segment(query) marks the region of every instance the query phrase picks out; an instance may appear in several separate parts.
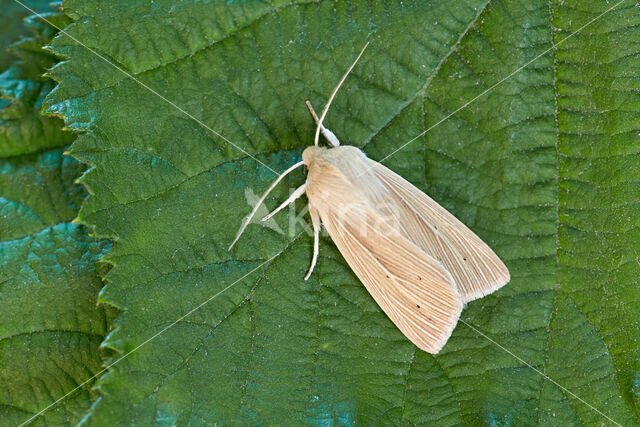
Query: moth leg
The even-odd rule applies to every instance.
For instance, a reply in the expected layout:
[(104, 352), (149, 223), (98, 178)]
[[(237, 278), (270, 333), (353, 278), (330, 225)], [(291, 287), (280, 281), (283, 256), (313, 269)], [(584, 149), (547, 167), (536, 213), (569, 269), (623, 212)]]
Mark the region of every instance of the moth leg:
[(304, 278), (304, 280), (308, 280), (315, 267), (317, 259), (319, 252), (319, 240), (320, 222), (320, 218), (316, 209), (311, 206), (311, 203), (309, 206), (309, 211), (312, 221), (313, 228), (314, 234), (314, 239), (313, 254), (311, 264), (307, 274)]
[(268, 195), (283, 178), (291, 172), (297, 168), (304, 165), (304, 161), (300, 161), (287, 169), (286, 171), (279, 175), (275, 181), (271, 185), (258, 201), (249, 215), (245, 219), (242, 225), (237, 233), (235, 238), (228, 248), (230, 251), (232, 248), (239, 239), (255, 214)]
[(285, 201), (273, 211), (260, 220), (265, 221), (269, 219), (281, 210), (297, 199), (305, 193), (306, 187), (306, 182), (299, 187), (291, 194), (289, 198)]
[(338, 138), (330, 130), (326, 128), (321, 124), (320, 125), (319, 119), (309, 101), (306, 101), (306, 104), (310, 112), (316, 123), (316, 124), (320, 126), (320, 130), (325, 138), (326, 138), (329, 145), (333, 147), (336, 147), (340, 145)]

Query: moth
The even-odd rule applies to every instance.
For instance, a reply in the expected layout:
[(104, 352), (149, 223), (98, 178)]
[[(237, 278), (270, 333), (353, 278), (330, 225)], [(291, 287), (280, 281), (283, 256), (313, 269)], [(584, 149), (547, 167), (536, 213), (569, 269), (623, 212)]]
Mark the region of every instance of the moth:
[[(304, 150), (301, 161), (290, 167), (274, 181), (245, 220), (229, 249), (236, 243), (266, 197), (287, 174), (304, 164), (308, 171), (306, 182), (294, 191), (288, 199), (262, 220), (266, 220), (303, 195), (307, 195), (309, 213), (312, 221), (314, 238), (312, 261), (305, 280), (309, 278), (316, 264), (319, 251), (319, 232), (322, 224), (348, 264), (380, 307), (407, 338), (422, 350), (435, 354), (445, 345), (455, 326), (465, 303), (491, 293), (510, 281), (509, 271), (492, 249), (461, 222), (428, 196), (406, 180), (383, 165), (369, 158), (355, 146), (341, 145), (336, 135), (323, 126), (323, 121), (338, 90), (365, 50), (367, 44), (336, 86), (319, 119), (308, 101), (307, 105), (317, 125), (314, 144)], [(326, 138), (329, 147), (318, 146), (320, 132)]]

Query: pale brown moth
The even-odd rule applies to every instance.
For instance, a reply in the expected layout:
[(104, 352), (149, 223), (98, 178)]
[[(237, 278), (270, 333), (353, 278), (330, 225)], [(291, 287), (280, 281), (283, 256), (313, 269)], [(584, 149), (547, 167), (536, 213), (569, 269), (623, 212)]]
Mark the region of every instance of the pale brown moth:
[[(510, 280), (508, 269), (489, 247), (460, 221), (412, 184), (381, 164), (368, 158), (358, 147), (340, 145), (337, 137), (322, 124), (330, 105), (338, 90), (365, 50), (365, 46), (332, 93), (319, 120), (308, 100), (307, 105), (317, 124), (314, 145), (304, 150), (301, 161), (292, 166), (279, 176), (260, 199), (243, 224), (229, 249), (235, 244), (271, 190), (290, 172), (304, 164), (308, 170), (307, 181), (292, 193), (290, 197), (262, 220), (269, 218), (305, 193), (308, 199), (314, 235), (314, 244), (311, 265), (305, 279), (309, 278), (315, 266), (319, 250), (319, 231), (322, 224), (349, 265), (381, 308), (408, 339), (421, 349), (435, 354), (445, 345), (458, 320), (464, 303), (492, 293)], [(327, 148), (317, 146), (321, 131), (331, 147)]]

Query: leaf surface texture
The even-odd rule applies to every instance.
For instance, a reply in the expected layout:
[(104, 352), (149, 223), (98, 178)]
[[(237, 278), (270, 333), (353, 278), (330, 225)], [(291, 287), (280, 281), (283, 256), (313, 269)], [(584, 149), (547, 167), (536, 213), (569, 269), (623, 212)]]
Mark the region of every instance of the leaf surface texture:
[[(233, 286), (117, 364), (100, 381), (101, 396), (86, 421), (95, 425), (167, 423), (365, 424), (439, 424), (589, 425), (612, 422), (526, 365), (524, 360), (621, 425), (638, 423), (639, 334), (639, 105), (638, 98), (640, 12), (629, 0), (582, 29), (615, 3), (580, 1), (287, 2), (147, 2), (66, 0), (65, 11), (77, 21), (52, 43), (53, 52), (68, 58), (49, 73), (61, 83), (46, 100), (47, 112), (63, 116), (71, 129), (86, 131), (72, 144), (72, 154), (93, 167), (82, 179), (93, 195), (82, 206), (80, 218), (101, 236), (118, 239), (105, 259), (113, 265), (99, 300), (123, 310), (105, 344), (122, 353), (130, 351), (216, 293)], [(280, 172), (299, 160), (303, 148), (312, 143), (314, 128), (303, 101), (309, 99), (318, 110), (366, 40), (373, 42), (337, 97), (325, 123), (345, 143), (359, 146), (376, 161), (403, 147), (384, 163), (436, 199), (495, 249), (510, 269), (512, 282), (493, 295), (468, 304), (462, 319), (517, 355), (519, 360), (461, 322), (443, 351), (436, 358), (415, 349), (382, 313), (327, 238), (322, 242), (319, 264), (308, 283), (302, 280), (311, 255), (311, 241), (295, 214), (280, 214), (268, 228), (252, 224), (232, 252), (225, 250), (251, 206), (246, 195), (262, 193), (276, 176), (245, 153)], [(300, 171), (288, 177), (266, 202), (272, 209), (305, 179)], [(70, 35), (103, 56), (111, 65), (76, 43)], [(243, 152), (209, 131), (204, 124), (242, 148)], [(459, 108), (497, 83), (501, 83), (463, 109)], [(431, 130), (405, 147), (401, 146), (426, 129)]]

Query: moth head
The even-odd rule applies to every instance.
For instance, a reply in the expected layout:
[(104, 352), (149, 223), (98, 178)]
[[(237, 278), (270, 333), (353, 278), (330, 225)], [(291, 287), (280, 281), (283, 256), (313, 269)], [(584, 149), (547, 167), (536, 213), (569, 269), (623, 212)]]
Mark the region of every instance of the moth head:
[(309, 164), (325, 157), (328, 149), (327, 147), (313, 146), (309, 146), (303, 151), (302, 155), (302, 159), (304, 163), (308, 166)]

